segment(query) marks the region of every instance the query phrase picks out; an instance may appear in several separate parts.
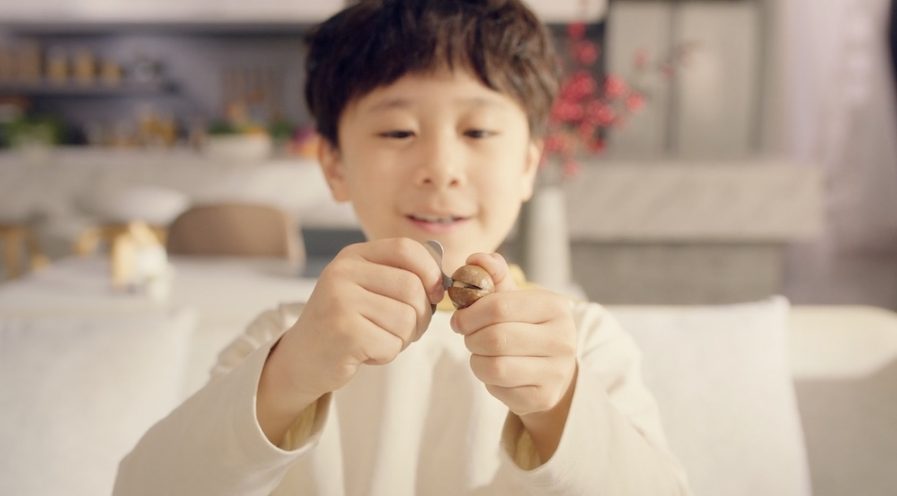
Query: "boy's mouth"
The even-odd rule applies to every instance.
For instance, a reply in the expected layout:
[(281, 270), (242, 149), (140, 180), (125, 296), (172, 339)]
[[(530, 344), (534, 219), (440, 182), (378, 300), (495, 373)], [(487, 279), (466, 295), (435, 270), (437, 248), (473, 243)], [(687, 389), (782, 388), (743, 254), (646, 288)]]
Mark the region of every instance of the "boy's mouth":
[(444, 224), (448, 224), (466, 219), (465, 217), (449, 215), (445, 216), (411, 214), (407, 216), (412, 220), (418, 222), (422, 222)]
[(425, 230), (432, 232), (443, 232), (450, 229), (463, 222), (467, 221), (469, 217), (458, 216), (454, 215), (438, 215), (416, 214), (409, 214), (406, 217), (417, 226)]

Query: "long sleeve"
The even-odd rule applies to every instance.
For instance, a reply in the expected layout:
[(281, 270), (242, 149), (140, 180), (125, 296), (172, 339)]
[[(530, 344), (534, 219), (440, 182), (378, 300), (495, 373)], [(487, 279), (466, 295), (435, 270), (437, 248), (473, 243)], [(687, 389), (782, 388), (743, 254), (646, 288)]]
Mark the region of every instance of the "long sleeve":
[(639, 353), (633, 341), (599, 305), (576, 304), (574, 312), (578, 330), (579, 369), (571, 407), (558, 448), (552, 458), (534, 468), (513, 461), (525, 433), (520, 420), (487, 393), (469, 371), (467, 350), (449, 326), (450, 313), (437, 313), (426, 336), (388, 366), (364, 367), (349, 386), (318, 401), (313, 412), (300, 416), (281, 447), (272, 445), (262, 432), (255, 415), (255, 397), (259, 378), (271, 346), (298, 316), (302, 305), (290, 305), (261, 315), (242, 336), (220, 354), (211, 382), (148, 431), (131, 453), (121, 462), (115, 495), (168, 494), (263, 495), (274, 494), (377, 494), (492, 495), (499, 494), (631, 496), (689, 495), (684, 473), (667, 449), (655, 402), (641, 381)]
[(654, 399), (643, 383), (640, 369), (641, 355), (630, 336), (625, 334), (610, 314), (597, 304), (577, 305), (580, 341), (579, 370), (571, 406), (559, 446), (552, 458), (534, 468), (520, 467), (513, 459), (520, 459), (517, 446), (524, 428), (518, 416), (509, 415), (503, 430), (502, 473), (514, 481), (514, 486), (533, 495), (669, 496), (690, 494), (686, 476), (681, 466), (669, 452)]
[(221, 353), (211, 381), (166, 417), (151, 428), (120, 464), (114, 491), (116, 495), (162, 494), (267, 495), (273, 491), (287, 473), (291, 463), (313, 448), (327, 414), (329, 398), (320, 401), (307, 439), (289, 452), (271, 444), (261, 430), (256, 415), (255, 406), (258, 381), (271, 346), (289, 324), (285, 324), (286, 312), (282, 309), (261, 314), (242, 336)]

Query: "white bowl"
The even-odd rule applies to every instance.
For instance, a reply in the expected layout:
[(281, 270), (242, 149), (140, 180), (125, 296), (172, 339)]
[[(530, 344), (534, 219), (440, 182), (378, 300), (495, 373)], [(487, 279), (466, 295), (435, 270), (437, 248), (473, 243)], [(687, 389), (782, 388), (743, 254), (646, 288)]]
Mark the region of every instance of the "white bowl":
[(238, 135), (223, 135), (209, 136), (203, 149), (204, 155), (211, 160), (226, 162), (258, 162), (266, 160), (272, 155), (273, 145), (271, 138), (265, 134), (240, 134)]
[(93, 191), (79, 199), (79, 204), (84, 211), (102, 222), (118, 222), (123, 223), (138, 220), (146, 222), (152, 225), (165, 226), (190, 206), (190, 200), (187, 195), (179, 191), (157, 186), (141, 185), (115, 189)]

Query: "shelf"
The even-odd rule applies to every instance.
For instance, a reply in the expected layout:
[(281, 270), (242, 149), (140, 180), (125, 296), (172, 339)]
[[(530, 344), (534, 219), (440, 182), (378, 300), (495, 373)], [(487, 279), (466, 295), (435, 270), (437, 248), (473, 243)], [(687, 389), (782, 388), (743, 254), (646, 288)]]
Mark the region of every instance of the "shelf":
[(150, 20), (124, 20), (109, 19), (105, 20), (34, 20), (0, 21), (0, 33), (6, 32), (17, 35), (44, 36), (102, 36), (126, 34), (189, 34), (253, 36), (263, 35), (270, 36), (300, 36), (316, 23), (312, 21), (274, 20), (242, 21)]
[(163, 94), (177, 92), (177, 85), (172, 82), (148, 83), (123, 83), (115, 86), (97, 85), (88, 86), (73, 84), (67, 84), (63, 85), (46, 83), (14, 83), (0, 82), (0, 95), (7, 95), (14, 94), (30, 96), (59, 97), (102, 97)]

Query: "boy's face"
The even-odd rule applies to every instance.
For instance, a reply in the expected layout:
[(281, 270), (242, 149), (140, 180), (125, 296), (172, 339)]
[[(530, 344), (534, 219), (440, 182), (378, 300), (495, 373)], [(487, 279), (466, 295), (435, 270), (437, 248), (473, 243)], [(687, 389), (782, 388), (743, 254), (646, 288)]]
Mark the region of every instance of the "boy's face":
[(542, 146), (531, 138), (526, 113), (512, 98), (486, 87), (465, 70), (419, 75), (407, 75), (390, 85), (378, 88), (349, 104), (339, 122), (339, 150), (324, 144), (321, 153), (321, 164), (336, 201), (351, 201), (367, 238), (409, 237), (421, 241), (434, 238), (445, 246), (444, 269), (450, 273), (474, 252), (494, 252), (514, 225), (521, 203), (530, 198)]

